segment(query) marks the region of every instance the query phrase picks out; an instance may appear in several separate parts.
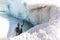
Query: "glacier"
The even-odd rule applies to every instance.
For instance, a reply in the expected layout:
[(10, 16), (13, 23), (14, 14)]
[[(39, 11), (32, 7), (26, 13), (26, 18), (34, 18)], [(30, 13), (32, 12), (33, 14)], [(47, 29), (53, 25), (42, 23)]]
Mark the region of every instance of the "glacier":
[(9, 39), (12, 40), (60, 40), (60, 10), (59, 8), (57, 12), (55, 11), (56, 14), (49, 19), (50, 20), (44, 23), (40, 24), (39, 24), (33, 27), (27, 31), (19, 35)]
[[(37, 4), (36, 5), (29, 5), (29, 4), (26, 4), (26, 2), (23, 2), (24, 0), (23, 1), (22, 0), (0, 0), (0, 19), (1, 19), (1, 22), (3, 26), (1, 26), (1, 28), (6, 28), (7, 27), (7, 29), (5, 30), (5, 34), (3, 34), (0, 32), (1, 34), (0, 34), (3, 39), (3, 38), (8, 36), (8, 37), (14, 37), (15, 35), (12, 34), (16, 34), (14, 33), (14, 29), (20, 21), (21, 22), (22, 20), (25, 20), (25, 23), (22, 29), (23, 29), (23, 32), (27, 31), (28, 29), (30, 29), (31, 27), (34, 27), (35, 25), (40, 24), (42, 23), (43, 25), (46, 25), (50, 23), (48, 22), (51, 17), (53, 20), (54, 18), (52, 18), (52, 17), (55, 17), (56, 14), (60, 15), (59, 13), (60, 13), (60, 11), (59, 11), (59, 6), (58, 7), (56, 7), (59, 2), (57, 2), (56, 6), (55, 5), (50, 5), (47, 3), (47, 5), (44, 5), (44, 3), (43, 4), (39, 4), (39, 5)], [(47, 24), (43, 24), (43, 23), (48, 22)], [(57, 39), (59, 40), (58, 36), (57, 36)], [(58, 23), (56, 25), (60, 25)], [(42, 31), (46, 31), (42, 29)], [(0, 29), (3, 30), (2, 32), (4, 31), (3, 29)], [(3, 25), (3, 24), (6, 24), (6, 25)], [(4, 20), (3, 22), (2, 20)], [(4, 27), (4, 26), (6, 26), (6, 27)], [(30, 34), (28, 34), (30, 36)], [(32, 37), (34, 36), (32, 35)], [(58, 19), (57, 20), (59, 21)], [(49, 21), (52, 22), (52, 21)], [(4, 22), (6, 22), (4, 23)], [(6, 31), (6, 30), (8, 30)], [(5, 36), (3, 37), (3, 36)], [(14, 40), (16, 40), (14, 39)], [(29, 3), (29, 2), (28, 2)], [(32, 2), (33, 3), (33, 2)], [(54, 3), (54, 2), (53, 2)], [(54, 23), (54, 22), (53, 22)], [(7, 25), (7, 26), (6, 25)], [(39, 25), (40, 26), (40, 25)], [(49, 26), (50, 26), (50, 25)], [(33, 28), (34, 29), (34, 28)], [(24, 34), (24, 33), (23, 33)], [(59, 34), (59, 33), (58, 33)], [(1, 35), (2, 34), (2, 35)], [(21, 34), (22, 35), (22, 34)], [(53, 40), (54, 40), (54, 39)]]

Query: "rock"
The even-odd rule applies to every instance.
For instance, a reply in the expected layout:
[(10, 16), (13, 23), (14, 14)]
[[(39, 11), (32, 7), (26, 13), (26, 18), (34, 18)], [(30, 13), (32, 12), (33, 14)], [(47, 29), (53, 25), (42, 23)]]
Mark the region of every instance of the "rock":
[[(53, 15), (49, 20), (50, 21), (40, 24), (37, 25), (25, 32), (15, 37), (9, 39), (12, 40), (60, 40), (60, 11), (57, 7), (58, 11), (57, 10), (53, 12), (52, 13), (53, 9), (51, 11), (51, 15), (53, 13), (57, 13)], [(48, 10), (47, 9), (47, 11), (48, 11)]]

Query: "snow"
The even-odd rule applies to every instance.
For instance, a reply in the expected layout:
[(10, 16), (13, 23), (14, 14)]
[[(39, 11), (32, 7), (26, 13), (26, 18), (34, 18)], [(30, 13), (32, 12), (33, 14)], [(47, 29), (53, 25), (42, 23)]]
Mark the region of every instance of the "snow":
[(57, 6), (60, 7), (60, 0), (25, 0), (25, 2), (29, 5), (40, 4), (47, 4), (45, 5), (50, 4), (48, 5), (52, 4)]
[(8, 32), (9, 28), (9, 21), (6, 19), (0, 16), (0, 38), (3, 37), (1, 38), (7, 37)]

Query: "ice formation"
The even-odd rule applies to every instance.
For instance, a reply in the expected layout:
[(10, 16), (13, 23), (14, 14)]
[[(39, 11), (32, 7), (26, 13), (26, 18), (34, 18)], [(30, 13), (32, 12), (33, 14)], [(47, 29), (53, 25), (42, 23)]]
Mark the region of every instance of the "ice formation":
[(55, 11), (56, 14), (50, 18), (48, 22), (43, 23), (35, 26), (27, 31), (28, 32), (25, 32), (20, 35), (10, 39), (11, 40), (60, 40), (60, 10), (59, 8), (57, 12)]

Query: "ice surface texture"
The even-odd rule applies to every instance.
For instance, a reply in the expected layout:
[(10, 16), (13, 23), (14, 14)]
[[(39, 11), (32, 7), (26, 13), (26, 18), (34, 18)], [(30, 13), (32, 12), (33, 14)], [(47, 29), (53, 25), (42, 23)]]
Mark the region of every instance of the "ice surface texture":
[(49, 21), (42, 24), (37, 25), (27, 31), (28, 32), (23, 33), (20, 35), (10, 39), (11, 40), (60, 40), (60, 11), (59, 9), (58, 13), (51, 18), (50, 17)]

